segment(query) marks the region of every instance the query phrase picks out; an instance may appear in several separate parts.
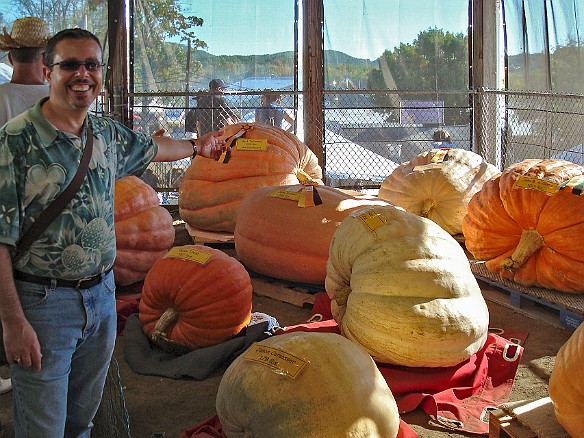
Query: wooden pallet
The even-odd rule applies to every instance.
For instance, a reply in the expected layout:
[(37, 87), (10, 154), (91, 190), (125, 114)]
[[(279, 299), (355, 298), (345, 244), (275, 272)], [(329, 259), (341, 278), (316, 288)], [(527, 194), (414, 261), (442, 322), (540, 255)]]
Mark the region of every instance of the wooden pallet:
[(319, 291), (324, 291), (324, 285), (322, 288), (312, 285), (307, 285), (289, 282), (273, 278), (250, 272), (250, 276), (254, 294), (267, 297), (294, 305), (298, 307), (312, 307), (315, 301), (315, 293)]
[(553, 406), (549, 397), (537, 400), (526, 400), (508, 403), (501, 405), (498, 409), (490, 411), (489, 418), (489, 438), (569, 438), (569, 436), (557, 421), (555, 417)]
[[(501, 304), (518, 309), (524, 310), (532, 316), (540, 316), (542, 313), (533, 312), (534, 305), (554, 316), (561, 326), (574, 331), (584, 320), (584, 295), (571, 294), (549, 289), (534, 287), (525, 287), (491, 272), (485, 267), (484, 263), (470, 260), (471, 270), (476, 278), (494, 287), (500, 293), (497, 295), (483, 289), (485, 298), (491, 298)], [(501, 291), (504, 295), (501, 300)]]
[(185, 224), (185, 228), (189, 234), (192, 238), (194, 243), (199, 245), (214, 244), (234, 244), (234, 236), (232, 233), (222, 232), (217, 232), (202, 230)]

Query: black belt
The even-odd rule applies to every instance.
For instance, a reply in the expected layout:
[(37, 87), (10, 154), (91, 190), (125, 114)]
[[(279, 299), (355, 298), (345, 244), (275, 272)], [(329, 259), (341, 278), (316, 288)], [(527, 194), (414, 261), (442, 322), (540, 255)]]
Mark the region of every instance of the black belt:
[(57, 279), (48, 277), (42, 277), (18, 271), (14, 271), (14, 279), (48, 286), (52, 286), (54, 280), (56, 283), (56, 287), (64, 287), (78, 289), (87, 289), (99, 284), (102, 280), (113, 268), (109, 268), (106, 272), (74, 280)]

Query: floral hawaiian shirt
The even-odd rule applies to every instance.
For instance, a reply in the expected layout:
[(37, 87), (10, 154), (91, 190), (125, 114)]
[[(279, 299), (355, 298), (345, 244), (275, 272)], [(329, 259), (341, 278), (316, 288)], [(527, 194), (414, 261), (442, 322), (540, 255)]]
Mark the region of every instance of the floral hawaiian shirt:
[(110, 118), (87, 115), (82, 138), (58, 130), (41, 114), (42, 99), (37, 105), (8, 122), (0, 131), (0, 243), (13, 246), (39, 215), (70, 182), (77, 170), (85, 143), (87, 122), (91, 125), (94, 137), (93, 152), (86, 177), (79, 191), (64, 210), (26, 251), (13, 260), (15, 270), (39, 276), (66, 279), (77, 279), (105, 271), (113, 265), (116, 253), (113, 210), (115, 180), (130, 174), (140, 175), (157, 153), (157, 146), (150, 138), (135, 132)]

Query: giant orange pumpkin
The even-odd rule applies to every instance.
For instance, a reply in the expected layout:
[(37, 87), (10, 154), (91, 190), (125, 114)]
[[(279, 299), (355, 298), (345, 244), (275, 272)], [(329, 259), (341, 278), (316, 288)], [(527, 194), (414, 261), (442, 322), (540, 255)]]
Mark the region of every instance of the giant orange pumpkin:
[(257, 189), (245, 198), (238, 211), (234, 237), (236, 250), (240, 260), (250, 269), (261, 274), (289, 281), (320, 284), (324, 285), (329, 248), (334, 231), (344, 218), (359, 208), (369, 205), (388, 205), (384, 201), (355, 192), (350, 192), (324, 186), (317, 186), (316, 190), (322, 202), (319, 206), (299, 207), (299, 200), (303, 189), (301, 185), (266, 187)]
[(172, 217), (168, 211), (159, 205), (159, 200), (156, 191), (140, 179), (134, 176), (127, 176), (115, 182), (114, 222), (116, 235), (116, 247), (117, 253), (114, 268), (115, 281), (118, 285), (125, 286), (143, 280), (154, 262), (165, 254), (173, 244), (175, 237), (175, 231)]
[(155, 262), (145, 279), (139, 306), (139, 318), (146, 335), (156, 343), (163, 339), (168, 346), (168, 343), (193, 349), (221, 343), (237, 335), (250, 322), (252, 303), (252, 288), (249, 275), (241, 263), (220, 250), (199, 245), (187, 245), (179, 247), (175, 247), (164, 257)]
[(548, 160), (530, 159), (509, 166), (500, 176), (485, 183), (480, 191), (469, 202), (463, 224), (463, 231), (468, 249), (476, 259), (486, 261), (485, 265), (491, 271), (525, 286), (536, 286), (574, 293), (584, 293), (584, 256), (579, 245), (573, 240), (584, 233), (584, 197), (579, 195), (578, 184), (584, 181), (584, 167), (562, 160)]
[(179, 209), (181, 217), (189, 226), (203, 230), (233, 232), (235, 228), (236, 214), (242, 199), (257, 188), (268, 186), (298, 184), (305, 175), (319, 181), (322, 177), (322, 171), (313, 152), (293, 135), (279, 128), (270, 126), (249, 124), (235, 124), (224, 128), (222, 137), (228, 139), (235, 135), (242, 134), (240, 138), (232, 143), (233, 148), (228, 163), (196, 157), (183, 177), (179, 191)]

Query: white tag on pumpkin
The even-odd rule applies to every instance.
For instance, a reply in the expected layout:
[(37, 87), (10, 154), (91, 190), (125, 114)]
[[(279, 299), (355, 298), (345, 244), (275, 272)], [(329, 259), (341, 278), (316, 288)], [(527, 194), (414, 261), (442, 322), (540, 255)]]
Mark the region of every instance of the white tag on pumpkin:
[(237, 138), (235, 148), (240, 151), (267, 151), (267, 139), (257, 139), (241, 138)]
[(521, 176), (514, 184), (514, 188), (519, 188), (524, 189), (535, 190), (543, 192), (550, 195), (554, 194), (558, 189), (559, 184), (551, 181), (532, 177)]
[(273, 369), (276, 373), (284, 375), (294, 379), (306, 365), (308, 362), (283, 350), (278, 349), (257, 344), (252, 345), (244, 354), (242, 358), (253, 361)]
[(197, 263), (201, 265), (205, 265), (213, 255), (205, 251), (190, 247), (173, 247), (165, 256), (164, 258), (176, 258)]

